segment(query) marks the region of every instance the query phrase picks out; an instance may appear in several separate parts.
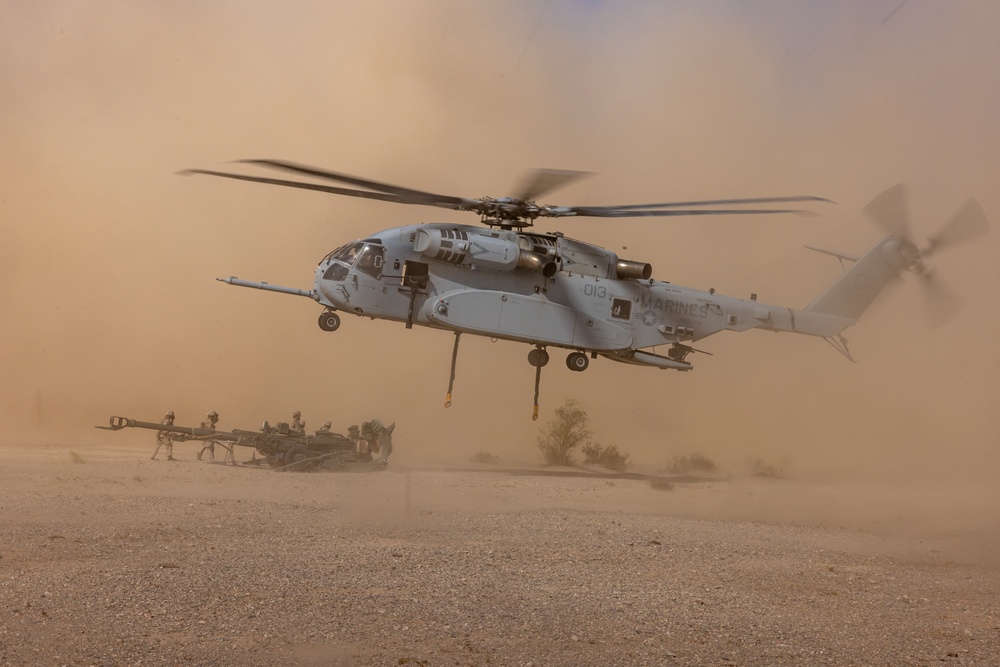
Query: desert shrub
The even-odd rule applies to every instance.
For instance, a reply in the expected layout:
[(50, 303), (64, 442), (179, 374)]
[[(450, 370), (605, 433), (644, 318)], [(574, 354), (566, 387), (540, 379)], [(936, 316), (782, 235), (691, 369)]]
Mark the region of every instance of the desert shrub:
[(590, 438), (589, 419), (585, 411), (573, 400), (567, 400), (562, 407), (556, 409), (553, 419), (543, 427), (538, 438), (538, 447), (546, 464), (553, 465), (571, 465), (573, 461), (573, 450), (588, 443)]
[(767, 463), (760, 458), (750, 460), (751, 472), (751, 476), (766, 477), (771, 477), (775, 478), (779, 477), (783, 477), (783, 470)]
[(659, 490), (664, 490), (666, 491), (673, 490), (673, 484), (667, 480), (660, 478), (654, 478), (650, 480), (650, 485), (652, 489)]
[(585, 463), (601, 465), (613, 470), (623, 471), (629, 466), (628, 461), (629, 455), (618, 450), (617, 446), (613, 445), (605, 447), (598, 443), (587, 443), (582, 446), (581, 450), (585, 458)]
[(486, 464), (498, 464), (500, 460), (499, 456), (486, 451), (480, 451), (471, 457), (471, 461), (475, 463)]
[(667, 468), (668, 472), (675, 474), (682, 474), (694, 472), (713, 472), (717, 469), (715, 462), (703, 455), (697, 453), (693, 453), (687, 456), (675, 456)]

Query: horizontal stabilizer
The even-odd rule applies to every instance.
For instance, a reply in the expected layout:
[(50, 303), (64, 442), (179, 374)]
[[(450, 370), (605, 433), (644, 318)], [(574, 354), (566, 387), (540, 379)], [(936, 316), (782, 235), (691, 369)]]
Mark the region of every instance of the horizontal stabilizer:
[(817, 247), (805, 245), (805, 248), (829, 255), (836, 257), (839, 259), (852, 262), (858, 261), (861, 257), (845, 253)]

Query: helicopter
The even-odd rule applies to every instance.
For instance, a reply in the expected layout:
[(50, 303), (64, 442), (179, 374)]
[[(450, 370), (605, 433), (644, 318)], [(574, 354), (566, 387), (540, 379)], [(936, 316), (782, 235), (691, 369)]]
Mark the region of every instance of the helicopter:
[(538, 418), (541, 369), (550, 361), (549, 347), (567, 350), (566, 365), (573, 372), (583, 372), (596, 357), (626, 364), (679, 371), (691, 371), (690, 354), (704, 352), (691, 345), (719, 332), (759, 329), (820, 337), (853, 362), (844, 334), (886, 286), (908, 271), (922, 280), (933, 312), (946, 312), (954, 300), (925, 262), (943, 248), (990, 233), (984, 210), (971, 198), (921, 249), (909, 229), (906, 184), (892, 187), (875, 198), (863, 211), (888, 234), (862, 256), (806, 246), (839, 259), (845, 272), (803, 309), (759, 303), (755, 295), (742, 299), (653, 279), (650, 263), (623, 258), (603, 247), (570, 238), (561, 232), (538, 232), (531, 229), (539, 218), (597, 217), (601, 218), (803, 214), (809, 211), (787, 205), (823, 205), (835, 202), (812, 195), (722, 199), (611, 206), (561, 206), (537, 204), (537, 198), (588, 174), (578, 171), (539, 169), (526, 176), (516, 196), (465, 198), (416, 190), (282, 160), (255, 159), (238, 162), (323, 181), (292, 180), (205, 169), (187, 169), (182, 175), (199, 174), (388, 202), (472, 212), (480, 217), (480, 226), (435, 222), (394, 227), (345, 244), (327, 253), (315, 267), (313, 289), (300, 289), (230, 278), (217, 278), (226, 284), (309, 298), (323, 307), (318, 326), (330, 333), (341, 327), (341, 313), (451, 331), (455, 335), (445, 407), (451, 407), (460, 337), (468, 334), (529, 344), (528, 362), (535, 370), (533, 420)]

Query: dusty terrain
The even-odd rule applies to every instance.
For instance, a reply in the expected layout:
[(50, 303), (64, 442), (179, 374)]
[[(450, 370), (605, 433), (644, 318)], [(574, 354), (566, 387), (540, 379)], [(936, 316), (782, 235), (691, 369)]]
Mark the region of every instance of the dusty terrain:
[(997, 664), (1000, 659), (1000, 580), (992, 543), (979, 520), (955, 521), (930, 509), (941, 504), (931, 494), (754, 478), (683, 484), (661, 491), (640, 480), (528, 476), (496, 472), (419, 467), (402, 456), (386, 471), (372, 474), (284, 473), (196, 462), (193, 447), (177, 446), (178, 462), (149, 461), (147, 439), (115, 436), (102, 448), (1, 446), (5, 462), (0, 472), (0, 665), (852, 665)]

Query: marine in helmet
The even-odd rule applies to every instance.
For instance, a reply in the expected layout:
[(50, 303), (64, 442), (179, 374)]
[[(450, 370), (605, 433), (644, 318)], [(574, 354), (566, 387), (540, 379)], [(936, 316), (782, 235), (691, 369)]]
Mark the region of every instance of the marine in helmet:
[[(156, 445), (151, 459), (155, 460), (161, 446), (165, 448), (168, 462), (176, 460), (172, 457), (173, 441), (170, 432), (163, 430), (158, 430), (156, 436)], [(173, 426), (175, 416), (173, 411), (171, 410), (166, 412), (165, 417), (161, 420), (161, 424), (167, 426)]]
[(325, 421), (319, 429), (315, 433), (316, 436), (320, 436), (330, 434), (332, 426), (332, 421)]
[(384, 426), (381, 421), (377, 419), (363, 422), (360, 432), (360, 436), (361, 440), (367, 443), (366, 454), (377, 454), (381, 452), (382, 437)]
[(301, 418), (301, 413), (298, 409), (293, 412), (293, 419), (289, 426), (290, 432), (294, 435), (305, 436), (305, 422)]
[(368, 422), (363, 422), (360, 431), (358, 425), (352, 425), (349, 429), (349, 437), (355, 444), (355, 451), (356, 455), (359, 460), (371, 460), (371, 448), (372, 444), (371, 435), (368, 428)]
[[(201, 422), (200, 429), (216, 432), (216, 425), (219, 419), (219, 415), (216, 411), (212, 411), (207, 414), (205, 421)], [(202, 460), (206, 450), (209, 452), (210, 460), (215, 462), (215, 446), (217, 443), (211, 439), (207, 439), (204, 443), (202, 448), (197, 455), (197, 460)]]

